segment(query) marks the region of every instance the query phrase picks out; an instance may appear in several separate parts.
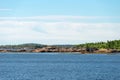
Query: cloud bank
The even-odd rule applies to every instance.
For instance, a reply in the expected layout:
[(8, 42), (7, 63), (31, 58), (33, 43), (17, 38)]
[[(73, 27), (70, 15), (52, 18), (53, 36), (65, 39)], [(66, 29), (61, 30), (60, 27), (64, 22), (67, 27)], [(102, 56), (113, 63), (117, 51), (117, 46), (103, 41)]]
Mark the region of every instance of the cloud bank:
[[(28, 43), (34, 43), (51, 44), (76, 44), (88, 42), (99, 41), (104, 41), (108, 40), (119, 39), (120, 31), (120, 23), (105, 23), (101, 22), (97, 23), (91, 22), (86, 22), (76, 21), (74, 20), (83, 19), (91, 20), (94, 19), (99, 19), (103, 17), (90, 17), (72, 16), (45, 16), (41, 17), (35, 16), (37, 17), (0, 17), (0, 38), (1, 36), (0, 42), (1, 42), (0, 44), (11, 44)], [(110, 17), (105, 17), (108, 18)], [(47, 21), (48, 20), (50, 21)], [(54, 21), (51, 21), (52, 20)]]

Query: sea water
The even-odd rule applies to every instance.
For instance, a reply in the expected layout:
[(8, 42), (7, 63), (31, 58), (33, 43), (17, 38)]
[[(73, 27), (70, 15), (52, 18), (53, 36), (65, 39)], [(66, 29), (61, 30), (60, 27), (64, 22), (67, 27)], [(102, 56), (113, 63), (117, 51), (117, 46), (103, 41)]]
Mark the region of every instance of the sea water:
[(70, 53), (72, 54), (65, 53), (67, 54), (61, 53), (0, 53), (0, 80), (120, 80), (120, 54), (109, 54), (111, 55), (103, 54), (78, 54)]

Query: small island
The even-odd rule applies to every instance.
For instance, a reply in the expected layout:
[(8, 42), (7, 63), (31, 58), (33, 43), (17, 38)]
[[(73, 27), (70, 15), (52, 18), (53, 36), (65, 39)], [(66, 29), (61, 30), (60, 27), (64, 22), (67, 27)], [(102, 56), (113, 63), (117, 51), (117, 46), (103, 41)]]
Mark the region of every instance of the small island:
[(0, 52), (4, 53), (7, 52), (29, 52), (33, 53), (32, 52), (36, 53), (49, 52), (76, 52), (84, 54), (87, 53), (119, 53), (120, 51), (120, 40), (111, 40), (113, 41), (101, 42), (89, 43), (74, 45), (46, 45), (31, 43), (26, 44), (14, 45), (1, 45), (0, 48)]

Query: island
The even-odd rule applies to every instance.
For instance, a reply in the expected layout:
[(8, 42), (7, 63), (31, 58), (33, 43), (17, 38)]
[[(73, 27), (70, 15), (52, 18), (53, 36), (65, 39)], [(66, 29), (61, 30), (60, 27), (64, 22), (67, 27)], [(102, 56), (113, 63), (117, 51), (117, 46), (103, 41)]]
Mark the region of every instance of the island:
[(29, 52), (33, 53), (32, 52), (36, 53), (51, 52), (75, 52), (84, 54), (89, 53), (120, 53), (120, 40), (110, 40), (112, 41), (102, 42), (86, 43), (85, 44), (69, 45), (47, 45), (39, 44), (31, 43), (16, 45), (1, 45), (0, 47), (0, 51), (1, 53), (10, 52)]

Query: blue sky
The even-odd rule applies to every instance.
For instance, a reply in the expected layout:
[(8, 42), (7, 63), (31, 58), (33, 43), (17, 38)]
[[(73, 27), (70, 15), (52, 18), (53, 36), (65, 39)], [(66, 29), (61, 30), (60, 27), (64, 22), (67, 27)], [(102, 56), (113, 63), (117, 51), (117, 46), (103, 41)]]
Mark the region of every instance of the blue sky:
[(0, 35), (1, 39), (0, 40), (0, 44), (11, 44), (32, 43), (53, 44), (77, 44), (81, 43), (103, 41), (110, 40), (119, 39), (120, 31), (120, 1), (118, 0), (0, 0)]
[(118, 0), (108, 0), (110, 1), (106, 0), (73, 0), (75, 1), (71, 0), (18, 0), (20, 1), (14, 0), (0, 0), (0, 8), (1, 8), (5, 9), (3, 8), (11, 9), (11, 11), (6, 13), (5, 11), (1, 12), (1, 16), (31, 16), (35, 15), (33, 16), (46, 15), (75, 15), (79, 16), (77, 15), (84, 16), (119, 16), (120, 14), (120, 4), (119, 6), (120, 1)]

